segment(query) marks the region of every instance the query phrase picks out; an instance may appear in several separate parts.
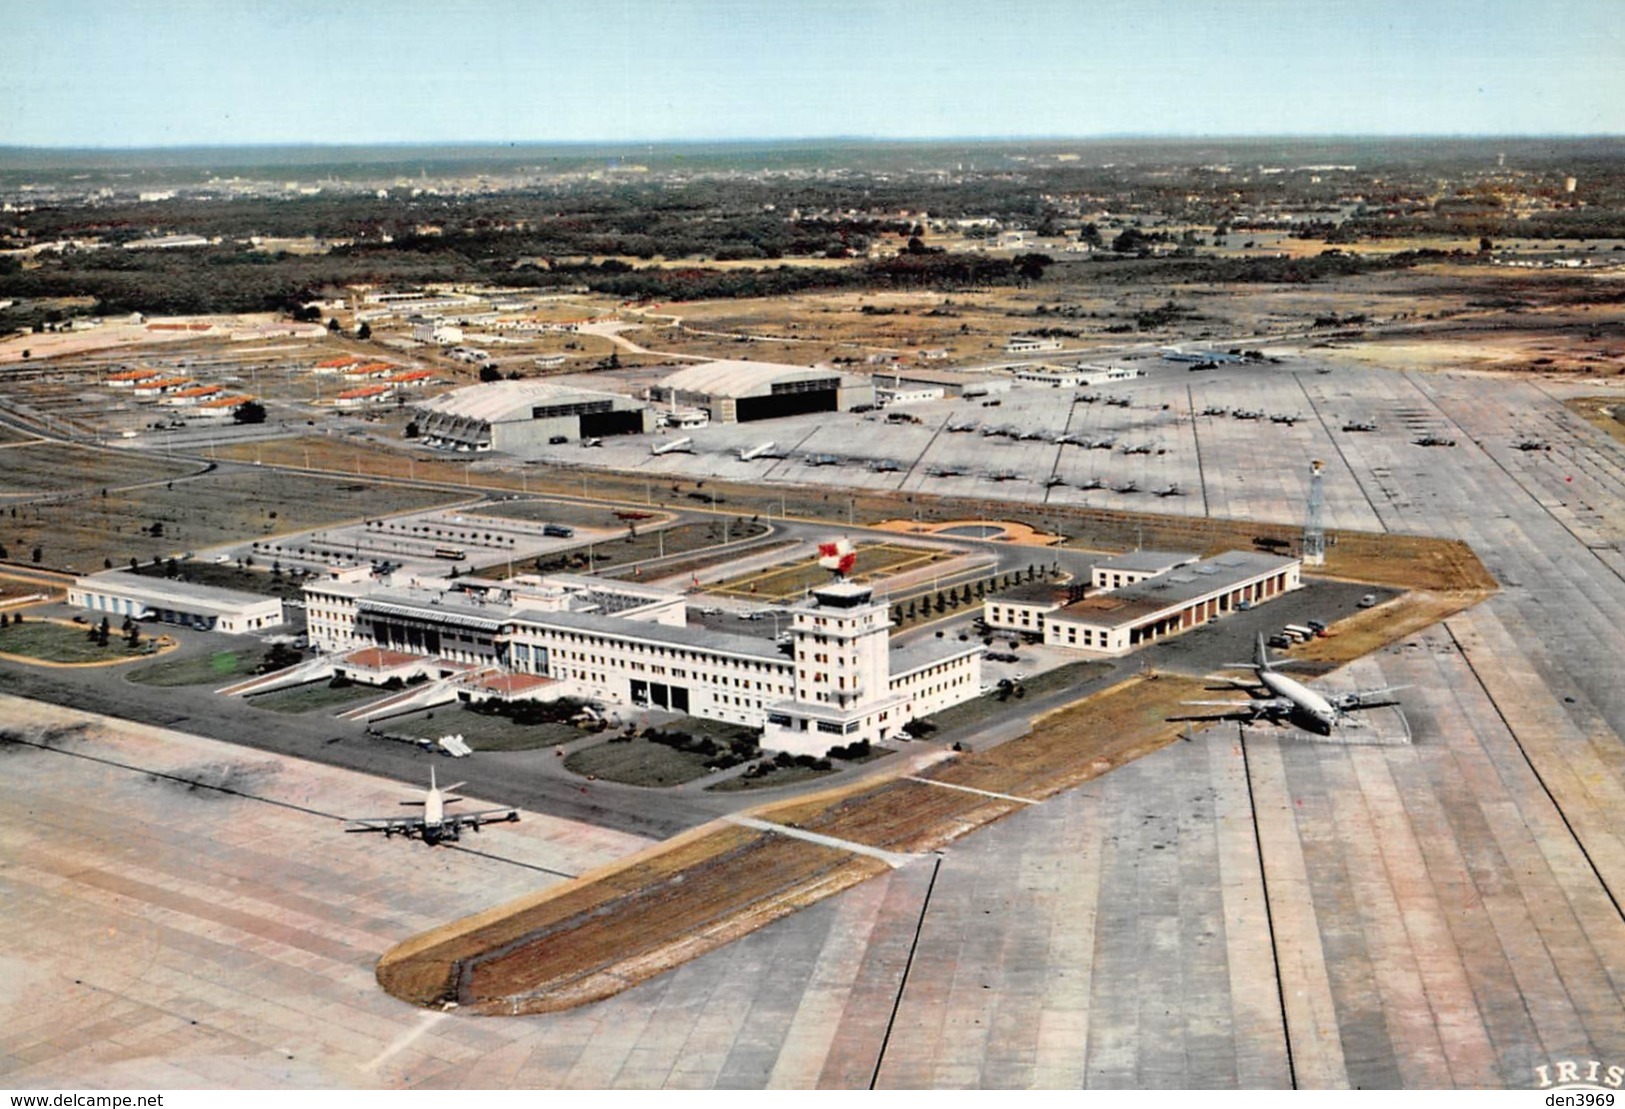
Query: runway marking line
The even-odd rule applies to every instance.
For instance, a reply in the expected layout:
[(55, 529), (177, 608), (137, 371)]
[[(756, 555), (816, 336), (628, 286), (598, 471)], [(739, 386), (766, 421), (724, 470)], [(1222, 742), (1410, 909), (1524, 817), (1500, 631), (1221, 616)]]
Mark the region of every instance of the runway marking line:
[(901, 867), (921, 856), (894, 852), (805, 830), (791, 826), (779, 824), (740, 814), (729, 814), (723, 818), (726, 822), (760, 831), (775, 833), (862, 855), (880, 860), (894, 869)]
[(1040, 804), (1040, 800), (987, 790), (905, 774), (904, 779), (910, 781), (943, 788), (952, 789), (997, 799), (1006, 800), (1029, 805)]

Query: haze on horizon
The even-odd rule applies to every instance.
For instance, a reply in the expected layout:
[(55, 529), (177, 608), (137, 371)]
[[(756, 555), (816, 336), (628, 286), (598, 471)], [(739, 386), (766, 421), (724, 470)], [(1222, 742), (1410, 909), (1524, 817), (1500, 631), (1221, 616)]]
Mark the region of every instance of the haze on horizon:
[(905, 0), (567, 0), (541, 5), (508, 0), (358, 0), (341, 6), (300, 0), (274, 5), (167, 0), (115, 5), (90, 0), (0, 1), (16, 50), (0, 76), (0, 145), (57, 148), (300, 144), (689, 142), (850, 137), (889, 139), (1409, 135), (1605, 135), (1625, 133), (1625, 49), (1616, 0), (1452, 0), (1421, 4), (1396, 0), (1255, 0), (1219, 6), (1205, 0), (1037, 0), (909, 2)]

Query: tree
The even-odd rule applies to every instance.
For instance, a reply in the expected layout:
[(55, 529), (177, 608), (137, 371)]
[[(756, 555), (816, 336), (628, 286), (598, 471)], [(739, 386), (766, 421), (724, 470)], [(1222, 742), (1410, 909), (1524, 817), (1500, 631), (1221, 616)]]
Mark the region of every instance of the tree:
[(479, 380), (483, 383), (489, 383), (496, 382), (501, 380), (501, 374), (497, 367), (490, 364), (483, 365), (479, 372)]
[(233, 418), (236, 423), (241, 425), (252, 424), (261, 424), (266, 421), (267, 415), (264, 405), (254, 400), (249, 400), (237, 406), (233, 411)]
[(421, 436), (421, 429), (419, 424), (414, 420), (407, 423), (404, 430), (404, 437), (410, 439), (415, 439)]
[(336, 318), (330, 318), (327, 324), (327, 328), (330, 334), (338, 334), (341, 330), (341, 326)]
[(99, 646), (104, 647), (108, 646), (110, 635), (110, 630), (108, 618), (104, 615), (96, 631), (96, 641)]
[(36, 564), (42, 562), (43, 553), (42, 548), (38, 546), (35, 546), (31, 553), (32, 562)]
[(356, 332), (356, 338), (363, 341), (370, 340), (372, 333), (370, 326), (367, 322), (363, 321), (358, 326)]
[(134, 650), (139, 646), (141, 639), (141, 634), (139, 625), (132, 622), (129, 626), (127, 636), (127, 642), (129, 649)]

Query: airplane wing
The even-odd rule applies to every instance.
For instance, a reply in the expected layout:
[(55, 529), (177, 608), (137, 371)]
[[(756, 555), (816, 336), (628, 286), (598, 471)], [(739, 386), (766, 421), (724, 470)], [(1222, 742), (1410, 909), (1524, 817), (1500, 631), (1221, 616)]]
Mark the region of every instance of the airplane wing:
[(446, 824), (454, 828), (469, 827), (478, 832), (482, 824), (501, 822), (516, 822), (520, 819), (517, 810), (510, 808), (500, 808), (460, 814), (446, 818)]
[(426, 823), (420, 818), (396, 817), (379, 817), (375, 818), (355, 818), (349, 821), (350, 826), (343, 830), (348, 833), (382, 832), (391, 835), (399, 833), (410, 836), (423, 829)]
[(1399, 705), (1399, 701), (1388, 695), (1411, 686), (1402, 685), (1374, 689), (1360, 690), (1327, 698), (1339, 712), (1355, 712), (1369, 709)]
[(1170, 722), (1213, 720), (1237, 720), (1245, 723), (1263, 719), (1276, 719), (1290, 715), (1293, 707), (1291, 702), (1282, 697), (1250, 702), (1220, 701), (1186, 701), (1181, 704), (1199, 707), (1214, 707), (1229, 710), (1223, 712), (1174, 716), (1166, 718)]

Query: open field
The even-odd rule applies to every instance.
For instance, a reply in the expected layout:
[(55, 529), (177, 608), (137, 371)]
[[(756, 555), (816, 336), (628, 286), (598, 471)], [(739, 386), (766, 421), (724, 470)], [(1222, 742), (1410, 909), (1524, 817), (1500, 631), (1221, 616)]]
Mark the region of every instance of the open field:
[(247, 703), (257, 709), (279, 713), (301, 714), (336, 709), (385, 696), (388, 691), (375, 687), (362, 685), (332, 686), (325, 680), (282, 689), (248, 698)]
[(130, 681), (161, 687), (173, 687), (202, 685), (221, 686), (234, 678), (253, 674), (266, 654), (261, 650), (229, 650), (171, 660), (131, 671), (127, 676)]
[[(180, 581), (291, 600), (302, 598), (301, 579), (290, 573), (279, 572), (274, 559), (264, 560), (261, 565), (251, 568), (230, 563), (219, 563), (195, 559), (183, 559), (176, 562), (177, 576)], [(127, 568), (140, 575), (161, 579), (169, 579), (168, 560), (158, 563), (146, 562)]]
[(145, 632), (136, 649), (132, 651), (116, 626), (111, 629), (107, 646), (100, 646), (89, 637), (90, 625), (35, 619), (22, 623), (11, 623), (0, 627), (0, 653), (34, 661), (64, 665), (78, 665), (134, 661), (148, 656), (150, 647), (156, 642), (160, 648), (167, 640), (156, 640)]
[[(781, 602), (803, 597), (810, 588), (827, 584), (832, 579), (832, 573), (815, 558), (739, 576), (709, 587), (706, 593), (771, 602)], [(890, 575), (952, 557), (949, 552), (883, 544), (857, 544), (855, 565), (848, 577), (853, 582), (872, 583)]]
[(476, 712), (460, 705), (450, 705), (406, 716), (388, 718), (378, 726), (386, 734), (434, 740), (448, 734), (460, 734), (475, 751), (517, 751), (549, 748), (583, 738), (587, 733), (567, 722), (520, 725), (500, 715)]
[[(193, 478), (146, 485), (103, 498), (98, 493), (19, 506), (17, 519), (7, 519), (6, 546), (14, 552), (40, 546), (43, 566), (84, 572), (128, 564), (130, 557), (145, 563), (186, 551), (270, 536), (350, 519), (376, 516), (449, 502), (454, 496), (445, 492), (360, 481), (341, 481), (257, 468), (250, 471), (218, 470)], [(140, 468), (144, 456), (119, 456), (119, 461)]]
[(594, 777), (630, 785), (660, 788), (682, 784), (704, 776), (710, 772), (705, 764), (709, 756), (682, 751), (638, 737), (626, 742), (606, 740), (573, 752), (564, 759), (565, 768), (584, 777)]
[(90, 449), (58, 443), (36, 442), (0, 450), (0, 498), (19, 498), (48, 495), (86, 499), (99, 498), (103, 490), (127, 497), (133, 487), (152, 482), (166, 482), (202, 472), (205, 466), (189, 460), (121, 451)]

